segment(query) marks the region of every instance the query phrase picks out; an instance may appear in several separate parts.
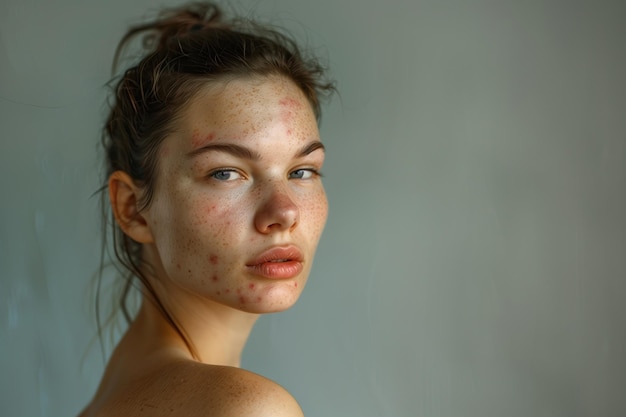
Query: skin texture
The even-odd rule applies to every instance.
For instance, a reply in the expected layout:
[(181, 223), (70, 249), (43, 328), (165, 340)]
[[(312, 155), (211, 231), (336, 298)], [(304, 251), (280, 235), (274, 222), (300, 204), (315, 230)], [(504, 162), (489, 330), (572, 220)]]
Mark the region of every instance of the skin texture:
[[(82, 415), (255, 416), (301, 416), (302, 412), (292, 396), (277, 384), (258, 375), (239, 369), (241, 353), (258, 314), (281, 311), (295, 304), (306, 282), (315, 251), (327, 217), (327, 203), (319, 172), (325, 159), (315, 118), (309, 102), (295, 84), (284, 77), (270, 76), (215, 82), (200, 91), (181, 113), (173, 133), (165, 139), (160, 148), (154, 199), (147, 209), (136, 211), (143, 192), (126, 173), (116, 172), (110, 178), (109, 189), (114, 215), (125, 233), (142, 244), (148, 278), (162, 304), (193, 345), (197, 357), (146, 295), (136, 318), (114, 352), (96, 396)], [(292, 262), (279, 265), (274, 262), (255, 267), (261, 254), (274, 249), (287, 249)]]

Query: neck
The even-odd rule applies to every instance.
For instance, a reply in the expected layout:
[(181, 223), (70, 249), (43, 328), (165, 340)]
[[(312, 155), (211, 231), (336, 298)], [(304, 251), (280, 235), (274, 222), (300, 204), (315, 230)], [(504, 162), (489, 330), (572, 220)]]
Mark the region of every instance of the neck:
[(192, 296), (186, 299), (184, 305), (175, 303), (171, 297), (168, 304), (164, 305), (176, 325), (171, 324), (164, 314), (149, 297), (145, 296), (143, 302), (133, 327), (147, 340), (157, 346), (167, 349), (174, 348), (178, 353), (185, 357), (209, 364), (239, 367), (241, 362), (241, 355), (253, 326), (259, 315), (241, 311), (207, 300), (200, 300)]

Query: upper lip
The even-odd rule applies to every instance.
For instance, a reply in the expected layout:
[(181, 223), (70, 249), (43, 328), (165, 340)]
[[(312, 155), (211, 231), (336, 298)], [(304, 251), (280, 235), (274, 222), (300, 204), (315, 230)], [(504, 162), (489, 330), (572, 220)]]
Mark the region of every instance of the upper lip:
[(252, 260), (246, 263), (247, 266), (253, 266), (262, 264), (267, 262), (286, 261), (291, 261), (302, 262), (303, 258), (301, 250), (297, 247), (293, 245), (289, 245), (287, 246), (273, 247), (266, 250), (261, 253)]

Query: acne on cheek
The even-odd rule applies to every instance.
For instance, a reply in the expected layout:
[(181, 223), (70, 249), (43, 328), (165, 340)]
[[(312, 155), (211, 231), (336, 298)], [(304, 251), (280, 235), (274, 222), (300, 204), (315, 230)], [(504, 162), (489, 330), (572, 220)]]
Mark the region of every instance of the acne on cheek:
[(213, 216), (218, 208), (216, 204), (212, 204), (207, 208), (197, 208), (193, 216), (192, 225), (195, 227), (206, 224), (212, 221), (210, 217), (207, 217), (207, 215)]

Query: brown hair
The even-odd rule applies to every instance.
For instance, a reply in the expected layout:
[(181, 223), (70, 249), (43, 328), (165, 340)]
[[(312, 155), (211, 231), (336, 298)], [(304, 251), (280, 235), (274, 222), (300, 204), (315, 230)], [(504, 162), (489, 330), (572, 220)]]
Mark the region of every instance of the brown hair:
[[(156, 20), (130, 28), (118, 45), (113, 66), (115, 71), (122, 51), (138, 36), (142, 35), (142, 43), (145, 55), (137, 64), (127, 69), (115, 83), (110, 111), (103, 131), (102, 144), (106, 153), (106, 178), (119, 169), (129, 174), (144, 191), (138, 210), (146, 209), (152, 201), (158, 161), (157, 152), (162, 141), (172, 130), (182, 108), (201, 87), (211, 82), (241, 77), (279, 75), (289, 78), (304, 92), (319, 121), (320, 115), (320, 98), (334, 91), (334, 85), (324, 77), (324, 70), (318, 61), (305, 57), (292, 39), (281, 32), (248, 21), (224, 18), (221, 10), (212, 3), (195, 3), (175, 9), (168, 9), (161, 12)], [(110, 212), (103, 192), (103, 209), (107, 211), (104, 218), (111, 229), (116, 266), (125, 279), (119, 303), (127, 322), (131, 320), (128, 305), (129, 292), (137, 278), (166, 318), (186, 341), (193, 355), (194, 350), (180, 328), (158, 300), (143, 271), (144, 265), (141, 258), (141, 245), (124, 234)], [(98, 303), (96, 310), (99, 329), (101, 327)], [(100, 285), (98, 281), (98, 299)]]

